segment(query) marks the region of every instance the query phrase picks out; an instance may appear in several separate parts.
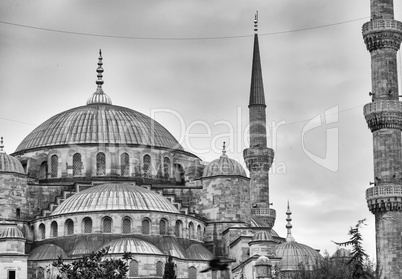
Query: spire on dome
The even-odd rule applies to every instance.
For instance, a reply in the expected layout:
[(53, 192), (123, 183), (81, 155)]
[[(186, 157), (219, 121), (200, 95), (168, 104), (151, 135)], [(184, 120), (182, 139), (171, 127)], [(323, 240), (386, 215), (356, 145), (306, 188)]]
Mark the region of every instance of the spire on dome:
[(255, 35), (254, 36), (254, 48), (253, 53), (252, 72), (251, 81), (250, 94), (249, 107), (256, 105), (266, 107), (265, 100), (264, 90), (263, 86), (262, 71), (260, 59), (260, 55), (257, 30), (258, 32), (258, 11), (255, 15), (254, 26)]
[(101, 50), (99, 50), (98, 66), (96, 72), (97, 70), (97, 78), (96, 82), (97, 86), (96, 92), (91, 95), (87, 102), (87, 105), (92, 104), (112, 104), (110, 97), (106, 94), (104, 92), (102, 86), (104, 83), (103, 79), (103, 75), (104, 69), (102, 68), (103, 64), (103, 59)]
[(286, 241), (289, 242), (294, 242), (295, 240), (291, 234), (292, 224), (291, 225), (292, 218), (290, 217), (292, 213), (290, 210), (289, 201), (288, 202), (286, 214), (287, 216), (286, 220), (287, 222), (286, 226), (287, 230), (287, 234)]
[(227, 157), (228, 157), (226, 154), (226, 142), (223, 142), (222, 155), (221, 154), (220, 158)]
[(0, 153), (5, 153), (4, 149), (3, 151), (4, 146), (3, 141), (3, 137), (1, 137), (0, 142)]

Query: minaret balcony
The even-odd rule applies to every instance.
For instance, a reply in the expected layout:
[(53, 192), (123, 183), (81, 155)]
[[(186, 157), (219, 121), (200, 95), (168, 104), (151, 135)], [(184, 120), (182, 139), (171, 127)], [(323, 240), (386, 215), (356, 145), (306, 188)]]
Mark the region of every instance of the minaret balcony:
[(402, 102), (395, 100), (376, 100), (375, 102), (369, 103), (364, 106), (364, 115), (367, 122), (368, 126), (372, 132), (383, 128), (398, 129), (402, 130)]
[(397, 211), (402, 210), (402, 185), (388, 184), (390, 185), (382, 185), (369, 188), (366, 191), (366, 198), (369, 209), (372, 213), (391, 211)]
[(402, 40), (402, 22), (396, 20), (390, 19), (376, 19), (371, 21), (364, 24), (362, 28), (363, 37), (366, 44), (367, 48), (370, 52), (376, 49), (385, 48), (392, 48), (398, 51)]
[(276, 211), (274, 209), (268, 208), (252, 208), (251, 210), (251, 214), (255, 216), (270, 216), (276, 218)]

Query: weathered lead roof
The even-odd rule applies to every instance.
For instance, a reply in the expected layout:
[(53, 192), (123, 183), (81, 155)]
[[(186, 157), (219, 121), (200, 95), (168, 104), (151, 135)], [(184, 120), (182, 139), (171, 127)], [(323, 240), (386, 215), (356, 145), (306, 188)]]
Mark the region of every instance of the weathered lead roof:
[(188, 260), (189, 259), (202, 260), (210, 260), (214, 257), (211, 252), (202, 245), (197, 243), (195, 243), (188, 247), (186, 251)]
[(44, 244), (34, 249), (29, 253), (28, 260), (32, 261), (49, 260), (57, 260), (60, 256), (64, 259), (68, 258), (66, 254), (63, 249), (56, 245), (52, 244)]
[(24, 239), (23, 233), (16, 227), (7, 227), (7, 228), (3, 230), (0, 234), (0, 239), (9, 238), (17, 238)]
[(134, 254), (153, 254), (164, 255), (157, 247), (150, 243), (146, 241), (134, 238), (124, 238), (120, 239), (116, 239), (102, 246), (100, 249), (109, 247), (108, 249), (108, 253), (111, 254), (123, 254), (123, 253), (128, 251)]
[(24, 170), (21, 164), (17, 159), (12, 156), (5, 153), (0, 153), (0, 172), (10, 172), (24, 174)]
[(163, 127), (160, 123), (141, 113), (128, 108), (101, 103), (98, 103), (74, 108), (55, 115), (40, 125), (27, 136), (16, 149), (15, 153), (21, 153), (32, 149), (62, 145), (89, 144), (122, 144), (133, 145), (152, 146), (173, 149), (184, 150), (181, 146), (168, 130)]
[(158, 211), (173, 213), (179, 213), (178, 209), (165, 198), (162, 196), (150, 190), (140, 187), (124, 183), (122, 184), (104, 184), (87, 189), (71, 196), (58, 206), (51, 214), (52, 216), (70, 213), (105, 211), (116, 210), (135, 210)]
[(222, 153), (223, 153), (220, 157), (219, 159), (216, 159), (209, 163), (204, 169), (203, 173), (203, 177), (208, 177), (220, 175), (238, 175), (242, 176), (247, 177), (246, 173), (244, 169), (240, 163), (232, 159), (231, 159), (226, 155), (225, 146), (224, 147)]
[(249, 107), (255, 105), (259, 105), (266, 106), (265, 103), (265, 99), (263, 83), (261, 63), (260, 60), (260, 56), (258, 39), (258, 35), (256, 33), (254, 36), (253, 64), (252, 62), (252, 73), (250, 91)]

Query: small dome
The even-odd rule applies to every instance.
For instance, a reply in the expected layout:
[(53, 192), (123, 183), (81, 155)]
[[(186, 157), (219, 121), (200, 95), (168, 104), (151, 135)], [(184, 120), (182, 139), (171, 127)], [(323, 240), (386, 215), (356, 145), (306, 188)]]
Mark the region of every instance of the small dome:
[(332, 255), (331, 259), (337, 259), (348, 260), (352, 257), (351, 252), (350, 250), (343, 248), (338, 248), (335, 253)]
[(180, 243), (178, 242), (176, 237), (170, 236), (163, 236), (157, 245), (160, 249), (160, 250), (166, 254), (170, 254), (171, 256), (179, 258), (184, 259), (188, 256), (187, 255), (184, 249)]
[(210, 260), (214, 258), (214, 257), (211, 252), (202, 245), (195, 243), (197, 244), (193, 244), (186, 250), (187, 254), (187, 259), (200, 260)]
[(255, 265), (256, 266), (270, 266), (272, 265), (268, 257), (264, 256), (261, 256), (256, 260)]
[(276, 251), (276, 257), (282, 257), (280, 264), (282, 271), (291, 271), (300, 269), (299, 265), (301, 264), (308, 270), (312, 269), (314, 265), (318, 262), (322, 260), (321, 254), (314, 249), (306, 245), (298, 243), (294, 241), (287, 241), (277, 246)]
[(234, 160), (229, 158), (225, 153), (226, 153), (225, 148), (225, 144), (223, 149), (222, 154), (219, 159), (214, 160), (207, 165), (204, 169), (203, 173), (203, 177), (208, 177), (222, 175), (237, 175), (247, 177), (246, 173), (244, 169), (240, 163)]
[(34, 249), (29, 253), (28, 260), (32, 261), (32, 260), (36, 261), (43, 260), (56, 260), (60, 257), (64, 259), (68, 258), (66, 254), (63, 249), (56, 245), (52, 244), (44, 244)]
[(24, 170), (20, 162), (14, 157), (5, 153), (1, 153), (0, 151), (0, 172), (11, 172), (15, 173), (24, 174)]
[(121, 239), (117, 239), (110, 242), (102, 246), (99, 250), (103, 248), (109, 247), (108, 249), (108, 253), (111, 254), (122, 254), (125, 252), (130, 252), (134, 254), (153, 254), (164, 255), (157, 247), (150, 243), (143, 240), (138, 239), (134, 238), (123, 238)]
[(23, 233), (16, 227), (8, 227), (0, 233), (0, 239), (9, 238), (15, 238), (24, 239)]
[(259, 231), (255, 233), (253, 237), (253, 241), (268, 241), (273, 240), (273, 234), (271, 230), (269, 231)]
[(87, 189), (71, 196), (58, 206), (51, 214), (52, 216), (70, 213), (102, 211), (121, 210), (132, 210), (151, 211), (156, 211), (172, 213), (179, 213), (178, 209), (165, 198), (162, 196), (150, 190), (137, 186), (125, 183), (121, 184), (104, 184)]

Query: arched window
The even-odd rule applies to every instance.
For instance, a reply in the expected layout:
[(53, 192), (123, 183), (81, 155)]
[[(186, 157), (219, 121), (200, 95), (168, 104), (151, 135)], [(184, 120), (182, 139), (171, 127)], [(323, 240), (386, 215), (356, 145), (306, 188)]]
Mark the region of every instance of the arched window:
[(182, 237), (182, 233), (183, 227), (182, 222), (179, 220), (177, 220), (175, 226), (175, 236), (178, 237)]
[(202, 240), (203, 236), (202, 238), (202, 230), (200, 225), (198, 225), (197, 228), (197, 238), (198, 240)]
[(74, 233), (74, 223), (71, 219), (67, 219), (65, 223), (65, 234), (68, 235), (73, 235)]
[(162, 262), (160, 261), (159, 260), (156, 264), (156, 276), (163, 276), (163, 272), (164, 266)]
[(82, 167), (81, 154), (77, 153), (76, 152), (73, 156), (73, 175), (81, 175), (82, 173)]
[(112, 219), (110, 217), (107, 217), (103, 218), (103, 232), (106, 233), (111, 233), (112, 231)]
[(197, 270), (196, 268), (192, 266), (193, 267), (189, 267), (188, 270), (188, 279), (196, 279), (197, 277)]
[(42, 222), (39, 226), (39, 238), (43, 240), (44, 238), (45, 240), (45, 226)]
[(52, 155), (51, 158), (51, 177), (54, 178), (58, 176), (58, 156), (56, 155)]
[(171, 168), (171, 162), (169, 158), (167, 157), (166, 156), (163, 160), (163, 167), (164, 177), (165, 179), (169, 179), (170, 178)]
[(129, 265), (129, 277), (138, 277), (139, 275), (138, 270), (139, 270), (138, 266), (138, 262), (136, 260), (132, 260)]
[(105, 175), (106, 173), (106, 161), (105, 154), (101, 152), (99, 152), (96, 156), (96, 175)]
[(125, 234), (130, 234), (131, 232), (131, 222), (130, 218), (126, 217), (123, 219), (122, 228), (122, 233)]
[(121, 176), (129, 176), (129, 155), (126, 153), (122, 153), (120, 157), (121, 171)]
[(194, 225), (191, 221), (189, 224), (189, 238), (192, 239), (194, 238)]
[(39, 174), (39, 179), (46, 179), (48, 174), (48, 168), (47, 161), (45, 161), (40, 165)]
[(176, 183), (179, 184), (184, 185), (185, 183), (185, 172), (183, 167), (179, 164), (175, 164), (174, 167), (174, 172)]
[(58, 225), (56, 221), (53, 221), (51, 224), (51, 233), (52, 237), (57, 237), (58, 235)]
[(143, 156), (143, 168), (144, 176), (146, 177), (150, 177), (151, 175), (151, 156), (147, 154)]
[(142, 222), (142, 234), (150, 234), (150, 221), (147, 219), (143, 219)]
[(167, 235), (167, 224), (166, 220), (162, 219), (161, 219), (159, 224), (160, 234), (161, 235)]
[(92, 233), (92, 219), (88, 217), (85, 217), (83, 221), (84, 233)]

